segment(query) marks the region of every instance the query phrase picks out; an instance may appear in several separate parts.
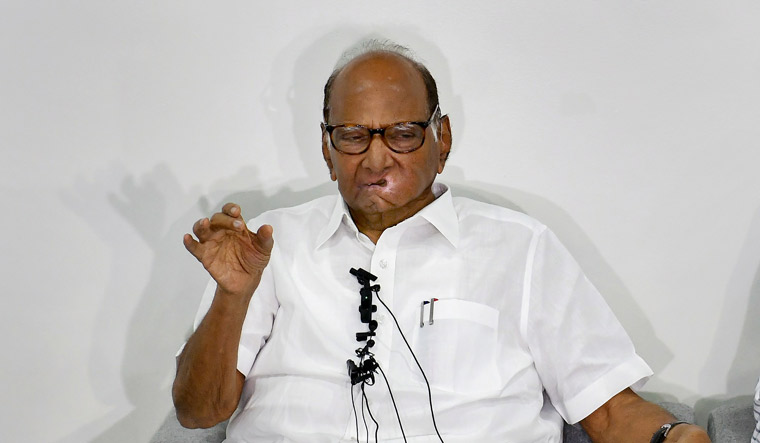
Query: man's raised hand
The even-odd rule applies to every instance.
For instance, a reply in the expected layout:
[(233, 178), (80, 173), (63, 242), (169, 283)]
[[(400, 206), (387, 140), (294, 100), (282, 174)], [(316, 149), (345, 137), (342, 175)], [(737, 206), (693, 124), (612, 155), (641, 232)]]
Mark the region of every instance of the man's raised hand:
[(227, 203), (220, 212), (215, 214), (210, 218), (204, 218), (196, 222), (193, 227), (193, 232), (198, 240), (197, 241), (189, 234), (185, 234), (183, 241), (187, 250), (200, 261), (218, 285), (218, 290), (240, 297), (250, 297), (260, 282), (261, 275), (269, 260), (273, 245), (273, 228), (268, 225), (261, 226), (256, 233), (249, 231), (241, 215), (241, 208), (233, 203)]

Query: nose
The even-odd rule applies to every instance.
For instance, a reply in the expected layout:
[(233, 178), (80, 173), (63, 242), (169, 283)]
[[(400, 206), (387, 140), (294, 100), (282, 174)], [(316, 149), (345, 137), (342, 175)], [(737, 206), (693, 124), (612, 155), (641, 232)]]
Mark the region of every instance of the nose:
[(379, 134), (373, 134), (369, 147), (365, 154), (362, 162), (362, 166), (375, 173), (381, 172), (391, 167), (393, 163), (392, 151), (386, 145), (381, 135)]

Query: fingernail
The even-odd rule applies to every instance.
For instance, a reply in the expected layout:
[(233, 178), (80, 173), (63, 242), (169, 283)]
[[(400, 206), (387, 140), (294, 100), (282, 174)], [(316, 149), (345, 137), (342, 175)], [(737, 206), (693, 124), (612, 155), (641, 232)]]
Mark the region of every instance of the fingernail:
[(233, 222), (233, 226), (238, 229), (242, 228), (243, 224), (242, 221), (238, 220), (236, 220)]

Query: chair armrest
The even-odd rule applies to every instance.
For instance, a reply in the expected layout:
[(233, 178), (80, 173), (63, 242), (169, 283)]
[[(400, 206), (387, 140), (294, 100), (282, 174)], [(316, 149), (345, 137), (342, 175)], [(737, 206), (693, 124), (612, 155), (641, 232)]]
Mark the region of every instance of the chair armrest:
[(709, 436), (714, 443), (733, 443), (738, 442), (745, 443), (749, 443), (755, 428), (756, 422), (753, 415), (752, 404), (751, 399), (746, 401), (743, 400), (738, 402), (725, 403), (715, 408), (709, 413), (707, 430)]
[(205, 429), (188, 429), (181, 426), (176, 417), (176, 413), (173, 408), (169, 413), (159, 429), (149, 442), (152, 443), (220, 443), (225, 439), (226, 433), (227, 421), (222, 422), (211, 428)]

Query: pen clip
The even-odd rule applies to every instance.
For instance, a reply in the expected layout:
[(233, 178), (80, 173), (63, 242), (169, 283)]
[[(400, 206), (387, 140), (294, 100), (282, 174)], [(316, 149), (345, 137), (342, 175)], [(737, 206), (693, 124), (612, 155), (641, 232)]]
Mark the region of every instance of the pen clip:
[(429, 303), (430, 303), (429, 323), (429, 325), (433, 325), (434, 323), (434, 303), (439, 300), (436, 298), (431, 298)]

